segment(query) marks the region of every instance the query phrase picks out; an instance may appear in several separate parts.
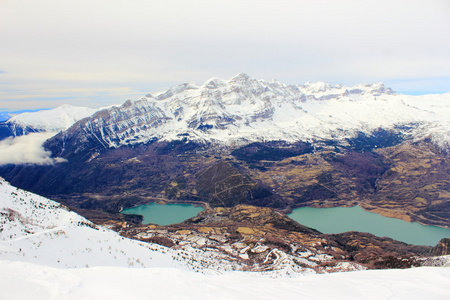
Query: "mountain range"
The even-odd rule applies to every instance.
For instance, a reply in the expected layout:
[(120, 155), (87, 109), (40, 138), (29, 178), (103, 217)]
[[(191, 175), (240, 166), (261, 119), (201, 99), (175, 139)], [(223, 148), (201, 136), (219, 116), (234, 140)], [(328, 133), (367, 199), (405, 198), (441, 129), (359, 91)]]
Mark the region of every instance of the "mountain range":
[(450, 116), (449, 94), (420, 96), (400, 95), (380, 83), (372, 84), (361, 84), (350, 87), (339, 85), (333, 86), (322, 82), (299, 85), (286, 85), (274, 80), (270, 81), (253, 79), (246, 74), (240, 74), (227, 81), (214, 78), (199, 86), (193, 83), (183, 84), (161, 93), (149, 94), (134, 102), (130, 100), (121, 105), (102, 110), (78, 123), (54, 139), (64, 144), (64, 150), (59, 148), (58, 155), (67, 155), (64, 151), (69, 151), (72, 144), (77, 148), (85, 144), (95, 145), (99, 150), (146, 143), (153, 140), (163, 141), (186, 140), (197, 142), (208, 142), (220, 145), (243, 145), (252, 142), (274, 141), (283, 140), (291, 143), (296, 141), (317, 142), (331, 140), (345, 143), (346, 139), (354, 137), (361, 132), (367, 135), (380, 128), (402, 134), (411, 139), (418, 140), (429, 137), (443, 149), (447, 149), (450, 141), (448, 114)]
[(93, 109), (64, 105), (55, 109), (17, 115), (2, 124), (4, 131), (7, 126), (13, 136), (39, 131), (49, 131), (56, 132), (66, 130), (77, 121), (89, 117), (64, 135), (84, 134), (86, 139), (94, 139), (103, 147), (108, 148), (149, 142), (154, 139), (166, 141), (177, 140), (184, 138), (195, 141), (205, 141), (226, 144), (239, 144), (258, 141), (284, 140), (290, 142), (299, 141), (343, 140), (354, 136), (359, 132), (369, 133), (379, 128), (394, 130), (418, 139), (429, 136), (438, 144), (445, 148), (450, 140), (448, 132), (450, 108), (448, 102), (449, 94), (412, 96), (398, 94), (381, 83), (367, 84), (360, 84), (350, 87), (319, 82), (300, 85), (287, 85), (274, 80), (258, 80), (242, 73), (228, 80), (213, 78), (199, 86), (192, 82), (180, 85), (163, 92), (149, 94), (136, 101), (129, 100), (120, 106), (113, 106), (103, 109)]
[(359, 205), (368, 210), (389, 216), (450, 228), (450, 163), (449, 159), (450, 123), (450, 94), (415, 96), (401, 95), (380, 83), (360, 84), (350, 87), (319, 82), (300, 85), (287, 85), (274, 80), (259, 80), (242, 73), (228, 80), (213, 78), (200, 85), (186, 83), (162, 92), (147, 95), (138, 100), (99, 110), (84, 118), (73, 118), (74, 124), (46, 141), (43, 147), (60, 163), (44, 166), (9, 164), (0, 168), (0, 174), (13, 184), (59, 201), (94, 219), (106, 212), (111, 214), (107, 218), (122, 218), (118, 212), (123, 208), (157, 200), (195, 203), (229, 207), (239, 204), (246, 204), (276, 208), (285, 212), (300, 206), (326, 207)]

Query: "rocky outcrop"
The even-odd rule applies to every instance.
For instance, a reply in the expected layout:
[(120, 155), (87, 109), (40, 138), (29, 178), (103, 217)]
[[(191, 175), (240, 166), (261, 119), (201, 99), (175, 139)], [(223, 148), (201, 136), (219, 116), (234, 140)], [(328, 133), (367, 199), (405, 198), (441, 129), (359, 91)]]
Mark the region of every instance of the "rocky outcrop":
[(440, 240), (438, 244), (431, 250), (431, 254), (434, 256), (450, 255), (450, 238), (445, 238), (441, 240)]

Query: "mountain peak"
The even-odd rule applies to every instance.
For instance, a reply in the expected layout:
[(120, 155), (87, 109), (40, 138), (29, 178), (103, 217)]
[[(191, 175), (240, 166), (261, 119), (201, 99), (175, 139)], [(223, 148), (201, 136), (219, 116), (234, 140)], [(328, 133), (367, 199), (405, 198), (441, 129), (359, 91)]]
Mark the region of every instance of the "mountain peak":
[(126, 101), (126, 102), (121, 105), (121, 107), (125, 108), (128, 107), (132, 106), (133, 105), (133, 101), (129, 99)]
[(396, 94), (395, 91), (390, 88), (385, 86), (382, 82), (379, 82), (375, 83), (371, 83), (359, 84), (355, 85), (352, 89), (356, 91), (360, 90), (366, 93), (369, 93), (375, 95), (373, 96), (378, 96), (384, 94), (390, 95), (395, 94)]
[(230, 79), (230, 82), (246, 82), (250, 80), (251, 78), (248, 74), (244, 73), (240, 73)]
[(321, 81), (319, 81), (314, 83), (308, 82), (304, 85), (309, 92), (315, 93), (324, 92), (330, 88), (331, 88), (331, 85)]
[(226, 81), (222, 79), (214, 77), (205, 82), (206, 83), (202, 86), (211, 89), (215, 89), (221, 87), (226, 86)]

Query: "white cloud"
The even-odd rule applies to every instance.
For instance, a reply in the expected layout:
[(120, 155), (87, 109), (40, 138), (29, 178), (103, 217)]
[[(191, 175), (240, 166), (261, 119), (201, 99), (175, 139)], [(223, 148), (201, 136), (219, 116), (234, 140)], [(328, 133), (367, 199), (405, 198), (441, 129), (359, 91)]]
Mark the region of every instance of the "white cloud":
[(52, 137), (55, 133), (32, 133), (27, 135), (13, 138), (8, 138), (4, 140), (0, 141), (0, 165), (11, 164), (31, 164), (48, 165), (60, 162), (64, 162), (65, 160), (61, 158), (50, 158), (51, 152), (45, 150), (42, 145), (48, 138)]

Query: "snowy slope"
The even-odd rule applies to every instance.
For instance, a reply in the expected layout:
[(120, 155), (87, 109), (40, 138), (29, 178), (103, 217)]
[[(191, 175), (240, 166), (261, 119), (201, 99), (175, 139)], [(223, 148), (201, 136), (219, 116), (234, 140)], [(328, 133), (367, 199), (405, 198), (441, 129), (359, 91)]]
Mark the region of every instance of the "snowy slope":
[(242, 269), (243, 265), (238, 261), (232, 260), (216, 251), (205, 251), (186, 245), (177, 250), (158, 245), (125, 238), (113, 231), (94, 224), (58, 203), (37, 195), (14, 187), (0, 177), (0, 261), (6, 260), (28, 262), (60, 268), (80, 268), (100, 266), (109, 266), (133, 268), (167, 267), (207, 273), (215, 273), (233, 270)]
[(65, 207), (58, 203), (45, 198), (13, 187), (0, 177), (0, 260), (9, 260), (31, 262), (57, 267), (72, 268), (99, 266), (144, 267), (175, 267), (188, 269), (187, 264), (175, 260), (176, 251), (155, 244), (141, 243), (137, 241), (123, 238), (116, 233), (107, 229), (96, 226), (89, 221), (73, 212), (68, 211)]
[(269, 278), (241, 272), (230, 272), (220, 275), (207, 275), (170, 268), (131, 269), (112, 267), (102, 267), (79, 269), (59, 269), (27, 263), (0, 261), (0, 294), (6, 299), (204, 299), (430, 299), (450, 299), (450, 268), (421, 268), (402, 270), (377, 270), (315, 275), (293, 278)]
[(417, 139), (430, 137), (439, 145), (446, 148), (450, 141), (450, 120), (450, 94), (417, 96), (400, 95), (380, 83), (370, 84), (361, 84), (350, 87), (339, 85), (333, 86), (322, 82), (299, 85), (286, 85), (275, 80), (269, 81), (254, 79), (245, 74), (240, 74), (228, 80), (214, 78), (199, 86), (193, 83), (183, 84), (161, 93), (149, 94), (134, 102), (128, 101), (121, 106), (103, 110), (84, 120), (60, 137), (66, 139), (76, 135), (78, 143), (93, 139), (106, 148), (147, 142), (152, 139), (171, 140), (186, 138), (191, 140), (223, 143), (227, 144), (269, 140), (283, 140), (290, 141), (303, 140), (310, 141), (326, 139), (343, 139), (354, 136), (358, 131), (369, 133), (377, 128), (394, 129)]
[(58, 132), (67, 129), (77, 121), (91, 115), (98, 110), (85, 107), (79, 107), (68, 105), (63, 105), (54, 109), (48, 110), (43, 110), (35, 112), (28, 112), (19, 114), (11, 118), (3, 124), (9, 127), (12, 135), (13, 136), (23, 135), (32, 132)]

